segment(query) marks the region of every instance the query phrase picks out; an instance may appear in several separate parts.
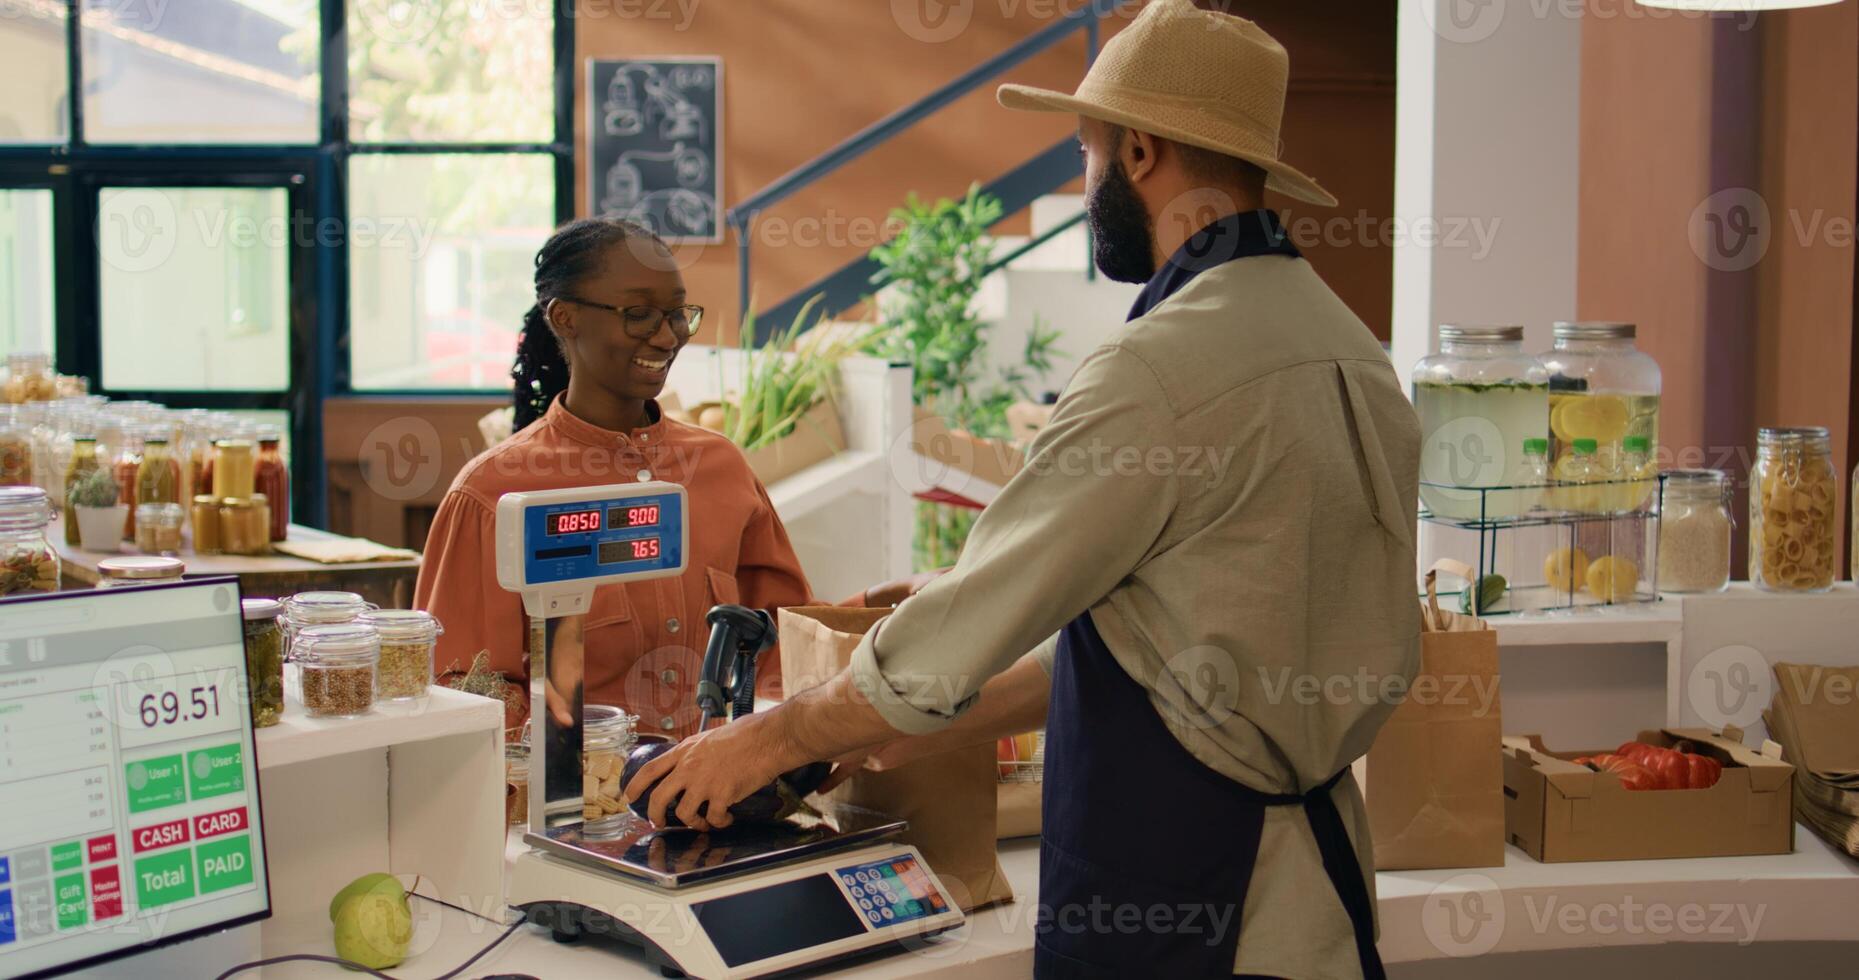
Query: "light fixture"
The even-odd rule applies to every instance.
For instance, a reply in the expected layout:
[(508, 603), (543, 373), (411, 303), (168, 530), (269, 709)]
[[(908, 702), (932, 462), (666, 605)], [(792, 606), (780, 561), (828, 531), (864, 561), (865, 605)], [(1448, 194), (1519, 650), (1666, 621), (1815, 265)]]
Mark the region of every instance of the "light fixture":
[(1740, 12), (1781, 10), (1829, 5), (1840, 2), (1840, 0), (1634, 0), (1641, 6), (1655, 8), (1707, 12)]

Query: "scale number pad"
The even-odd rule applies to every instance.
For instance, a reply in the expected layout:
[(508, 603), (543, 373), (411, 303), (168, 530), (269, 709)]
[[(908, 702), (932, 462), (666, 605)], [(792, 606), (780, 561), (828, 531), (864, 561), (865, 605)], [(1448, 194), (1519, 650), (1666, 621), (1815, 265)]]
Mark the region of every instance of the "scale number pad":
[(874, 929), (941, 914), (949, 910), (948, 901), (937, 889), (916, 859), (906, 854), (892, 859), (837, 869), (836, 874), (859, 913)]

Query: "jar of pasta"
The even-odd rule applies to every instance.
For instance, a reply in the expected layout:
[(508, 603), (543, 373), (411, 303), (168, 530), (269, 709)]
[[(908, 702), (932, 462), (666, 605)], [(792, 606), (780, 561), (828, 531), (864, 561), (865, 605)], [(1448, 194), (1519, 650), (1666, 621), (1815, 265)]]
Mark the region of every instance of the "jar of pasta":
[(1830, 590), (1834, 579), (1837, 549), (1835, 538), (1837, 500), (1828, 429), (1819, 427), (1803, 428), (1764, 428), (1759, 431), (1757, 459), (1751, 473), (1750, 502), (1750, 580), (1760, 587), (1772, 591), (1821, 592)]
[(37, 487), (22, 486), (18, 487), (0, 487), (0, 596), (59, 591), (61, 564), (59, 556), (47, 538), (46, 529), (51, 519), (51, 509), (45, 491)]

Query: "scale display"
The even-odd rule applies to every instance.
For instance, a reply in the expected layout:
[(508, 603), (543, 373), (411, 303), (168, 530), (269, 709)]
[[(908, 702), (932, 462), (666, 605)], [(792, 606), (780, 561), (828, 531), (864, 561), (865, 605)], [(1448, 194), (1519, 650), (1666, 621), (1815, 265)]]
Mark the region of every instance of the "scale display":
[(270, 914), (253, 731), (247, 706), (241, 598), (234, 579), (166, 586), (90, 591), (0, 602), (0, 853), (0, 976), (30, 976), (120, 956)]
[(498, 501), (496, 523), (498, 580), (503, 588), (523, 595), (526, 609), (532, 616), (552, 617), (586, 613), (596, 586), (680, 574), (687, 564), (688, 500), (684, 489), (672, 483), (645, 483), (506, 494)]

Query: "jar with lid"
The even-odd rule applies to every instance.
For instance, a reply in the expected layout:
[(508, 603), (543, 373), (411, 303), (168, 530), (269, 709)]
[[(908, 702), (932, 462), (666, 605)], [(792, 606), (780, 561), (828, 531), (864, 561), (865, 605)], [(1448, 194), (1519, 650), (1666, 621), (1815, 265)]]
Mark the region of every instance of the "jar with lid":
[(259, 429), (257, 436), (257, 450), (254, 462), (254, 475), (255, 491), (268, 499), (270, 508), (269, 537), (271, 542), (285, 541), (290, 521), (290, 475), (281, 453), (281, 432), (275, 427), (266, 426)]
[(244, 643), (247, 667), (250, 712), (255, 727), (262, 728), (277, 725), (282, 712), (284, 647), (282, 632), (279, 621), (283, 606), (276, 599), (251, 598), (242, 600)]
[(583, 708), (583, 833), (590, 837), (616, 836), (624, 831), (628, 823), (628, 809), (621, 801), (621, 779), (626, 758), (637, 743), (635, 716), (616, 706), (591, 704)]
[(526, 825), (528, 818), (530, 748), (527, 744), (520, 742), (509, 742), (505, 746), (506, 790), (506, 817), (508, 826), (516, 827)]
[(193, 531), (193, 547), (196, 554), (207, 555), (222, 553), (219, 521), (220, 499), (209, 494), (194, 497), (191, 516)]
[(1719, 592), (1726, 588), (1730, 579), (1734, 523), (1731, 484), (1724, 471), (1708, 469), (1668, 470), (1661, 484), (1657, 585), (1661, 592), (1694, 594)]
[(136, 529), (136, 543), (139, 550), (150, 555), (175, 555), (180, 553), (185, 512), (179, 503), (144, 503), (137, 506)]
[(33, 486), (33, 462), (32, 425), (18, 405), (0, 406), (0, 486)]
[(1832, 588), (1836, 564), (1837, 494), (1827, 428), (1760, 428), (1757, 458), (1750, 477), (1750, 580), (1769, 591), (1824, 592)]
[(441, 625), (430, 613), (417, 610), (378, 610), (363, 613), (358, 621), (374, 627), (380, 636), (381, 650), (377, 673), (377, 699), (385, 701), (405, 701), (425, 698), (432, 681), (436, 640), (443, 632)]
[(168, 583), (181, 581), (185, 573), (185, 564), (177, 557), (146, 556), (127, 556), (105, 559), (98, 563), (99, 588), (110, 588)]
[(1558, 322), (1553, 327), (1553, 348), (1539, 358), (1549, 373), (1550, 462), (1552, 469), (1570, 452), (1576, 439), (1595, 439), (1603, 462), (1619, 458), (1629, 435), (1644, 438), (1647, 458), (1657, 459), (1661, 373), (1656, 361), (1636, 347), (1637, 325), (1617, 322)]
[(128, 508), (125, 520), (123, 536), (125, 540), (134, 540), (135, 509), (138, 503), (138, 475), (141, 467), (144, 445), (144, 429), (138, 422), (127, 422), (122, 425), (117, 438), (116, 453), (112, 463), (113, 472), (119, 488), (119, 498)]
[(1417, 362), (1413, 374), (1413, 397), (1423, 437), (1420, 465), (1422, 500), (1435, 516), (1458, 520), (1499, 520), (1515, 517), (1526, 508), (1518, 492), (1487, 494), (1475, 488), (1521, 486), (1525, 465), (1520, 450), (1526, 440), (1544, 435), (1548, 416), (1548, 375), (1538, 360), (1523, 350), (1524, 328), (1516, 325), (1444, 325), (1439, 328), (1440, 351)]
[(48, 401), (54, 398), (57, 392), (56, 376), (53, 372), (50, 355), (42, 352), (16, 352), (7, 356), (7, 376), (3, 391), (3, 401), (16, 404), (30, 402)]
[(24, 594), (57, 592), (59, 588), (61, 566), (58, 554), (46, 536), (46, 529), (51, 519), (51, 510), (44, 489), (20, 485), (20, 487), (0, 487), (0, 597)]
[(269, 529), (269, 508), (267, 498), (260, 493), (248, 498), (225, 498), (220, 501), (218, 546), (224, 554), (247, 556), (264, 555), (271, 552)]
[(178, 460), (172, 454), (168, 436), (163, 426), (151, 427), (145, 438), (143, 457), (138, 467), (135, 503), (178, 503), (180, 499), (181, 474)]
[(229, 439), (216, 442), (212, 465), (207, 475), (211, 483), (211, 492), (218, 498), (248, 499), (255, 493), (255, 447), (252, 442), (241, 439)]
[(290, 659), (299, 665), (301, 701), (309, 717), (352, 717), (367, 713), (373, 708), (376, 669), (379, 652), (379, 637), (372, 627), (356, 623), (305, 627), (296, 633), (290, 644)]
[(71, 460), (66, 465), (63, 482), (67, 492), (62, 504), (65, 540), (68, 545), (74, 547), (81, 545), (81, 539), (75, 505), (71, 502), (70, 492), (87, 476), (100, 468), (96, 438), (85, 435), (74, 436)]
[(376, 608), (361, 596), (351, 592), (314, 591), (298, 593), (282, 600), (287, 655), (291, 652), (296, 635), (305, 629), (317, 626), (352, 624), (357, 622), (363, 614)]

